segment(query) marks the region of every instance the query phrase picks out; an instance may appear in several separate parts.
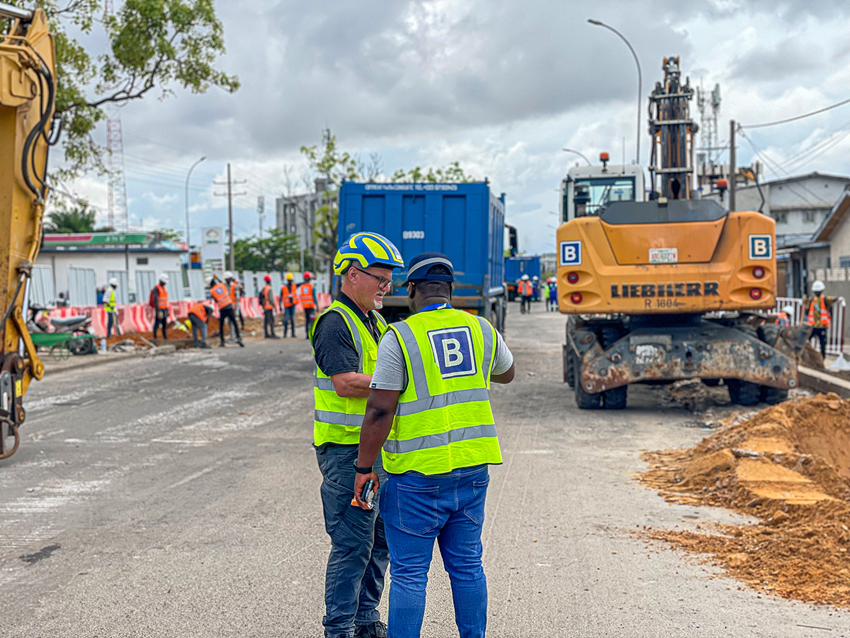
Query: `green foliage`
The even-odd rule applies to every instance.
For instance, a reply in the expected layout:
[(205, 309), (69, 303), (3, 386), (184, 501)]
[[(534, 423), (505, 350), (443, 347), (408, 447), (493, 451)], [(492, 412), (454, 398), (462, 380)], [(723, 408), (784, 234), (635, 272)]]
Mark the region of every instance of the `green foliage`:
[[(104, 151), (91, 137), (98, 123), (106, 119), (105, 107), (140, 99), (156, 89), (162, 98), (173, 94), (175, 86), (202, 94), (215, 85), (231, 93), (239, 88), (238, 78), (214, 69), (215, 60), (225, 52), (223, 28), (215, 13), (214, 0), (123, 0), (114, 15), (104, 16), (104, 0), (38, 0), (35, 4), (46, 11), (54, 35), (57, 70), (56, 115), (64, 121), (62, 142), (67, 166), (55, 172), (59, 178), (72, 178), (92, 168), (104, 174)], [(94, 56), (79, 43), (71, 32), (89, 35), (97, 24), (102, 24), (108, 41), (108, 52)], [(30, 0), (11, 0), (12, 5), (30, 7), (34, 3)]]
[(182, 241), (183, 231), (169, 228), (164, 228), (154, 231), (154, 235), (158, 241), (178, 242)]
[(391, 180), (393, 182), (428, 183), (466, 183), (476, 181), (474, 177), (467, 175), (461, 167), (458, 161), (454, 161), (445, 168), (430, 168), (425, 171), (420, 167), (416, 167), (407, 171), (400, 169), (393, 173)]
[[(281, 272), (287, 270), (289, 264), (298, 260), (298, 236), (284, 234), (276, 228), (268, 230), (268, 235), (260, 239), (253, 236), (246, 239), (235, 239), (234, 244), (234, 264), (237, 271), (247, 270), (252, 271)], [(225, 263), (229, 263), (229, 253), (225, 258)]]
[(75, 233), (108, 232), (108, 228), (96, 228), (96, 211), (91, 209), (85, 200), (80, 200), (73, 208), (69, 208), (64, 203), (60, 203), (55, 211), (48, 214), (44, 227), (47, 233)]

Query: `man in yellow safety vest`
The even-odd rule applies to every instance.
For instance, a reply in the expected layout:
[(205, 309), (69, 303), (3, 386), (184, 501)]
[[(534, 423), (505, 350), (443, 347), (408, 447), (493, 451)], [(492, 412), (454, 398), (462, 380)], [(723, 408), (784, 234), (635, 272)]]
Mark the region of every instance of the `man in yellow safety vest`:
[[(378, 611), (388, 560), (388, 552), (383, 524), (378, 509), (364, 511), (353, 504), (354, 464), (357, 457), (360, 431), (380, 340), (388, 327), (377, 311), (382, 308), (384, 295), (391, 292), (393, 269), (405, 266), (399, 252), (389, 240), (375, 233), (361, 232), (352, 236), (340, 246), (334, 260), (334, 271), (342, 280), (340, 294), (327, 310), (307, 325), (316, 360), (314, 435), (314, 444), (323, 481), (321, 488), (325, 524), (332, 546), (326, 571), (324, 629), (326, 638), (386, 638), (386, 632)], [(301, 303), (315, 302), (311, 292), (305, 293), (303, 284), (301, 288)], [(385, 476), (378, 463), (376, 471)]]
[[(503, 462), (488, 394), (491, 383), (510, 383), (514, 377), (513, 357), (499, 334), (487, 320), (450, 307), (454, 268), (447, 257), (438, 253), (425, 253), (411, 260), (408, 275), (408, 292), (415, 314), (403, 322), (392, 324), (380, 345), (360, 437), (354, 486), (355, 499), (362, 509), (370, 506), (363, 488), (371, 479), (374, 491), (381, 487), (380, 503), (390, 554), (392, 577), (388, 623), (390, 637), (419, 637), (424, 613), (427, 576), (435, 538), (439, 541), (443, 562), (451, 580), (456, 622), (461, 636), (484, 638), (487, 612), (486, 580), (483, 572), (481, 536), (489, 465)], [(387, 477), (383, 482), (372, 467), (381, 452)]]

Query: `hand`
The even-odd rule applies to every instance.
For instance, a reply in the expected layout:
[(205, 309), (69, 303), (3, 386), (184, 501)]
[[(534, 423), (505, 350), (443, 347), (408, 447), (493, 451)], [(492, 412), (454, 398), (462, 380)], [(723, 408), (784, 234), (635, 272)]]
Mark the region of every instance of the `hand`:
[(367, 511), (371, 511), (365, 500), (365, 495), (362, 494), (363, 488), (369, 480), (373, 481), (372, 491), (377, 492), (381, 483), (377, 475), (374, 471), (368, 474), (356, 474), (354, 488), (354, 495), (357, 506)]

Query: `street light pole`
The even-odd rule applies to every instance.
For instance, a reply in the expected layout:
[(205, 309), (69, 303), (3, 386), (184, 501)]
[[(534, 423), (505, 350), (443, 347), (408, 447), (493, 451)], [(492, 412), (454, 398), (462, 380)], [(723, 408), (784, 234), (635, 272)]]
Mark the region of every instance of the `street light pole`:
[(588, 19), (590, 24), (608, 29), (617, 35), (627, 45), (633, 56), (637, 66), (638, 76), (638, 90), (637, 113), (636, 148), (636, 163), (640, 166), (640, 132), (641, 114), (642, 92), (642, 73), (638, 57), (634, 49), (628, 40), (618, 31), (612, 27), (598, 20)]
[(562, 151), (568, 152), (577, 155), (583, 159), (587, 164), (588, 166), (592, 166), (592, 163), (590, 161), (585, 155), (578, 151), (573, 149), (567, 148), (562, 148)]
[(191, 175), (196, 166), (205, 160), (206, 156), (203, 156), (193, 164), (189, 170), (187, 175), (185, 189), (185, 207), (186, 229), (186, 244), (191, 252), (190, 233), (189, 208), (189, 183)]

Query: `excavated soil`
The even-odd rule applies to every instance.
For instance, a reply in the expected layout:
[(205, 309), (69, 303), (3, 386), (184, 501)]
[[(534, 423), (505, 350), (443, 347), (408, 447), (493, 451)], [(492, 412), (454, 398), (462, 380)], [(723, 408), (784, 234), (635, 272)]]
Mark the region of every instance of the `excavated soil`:
[(647, 452), (642, 456), (651, 468), (637, 477), (643, 484), (656, 490), (670, 502), (724, 507), (756, 519), (755, 524), (699, 526), (701, 531), (648, 530), (646, 537), (666, 541), (685, 550), (707, 556), (707, 560), (757, 590), (803, 601), (850, 607), (850, 402), (830, 394), (792, 400), (762, 411), (746, 421), (735, 423), (732, 419), (716, 433), (689, 449)]

